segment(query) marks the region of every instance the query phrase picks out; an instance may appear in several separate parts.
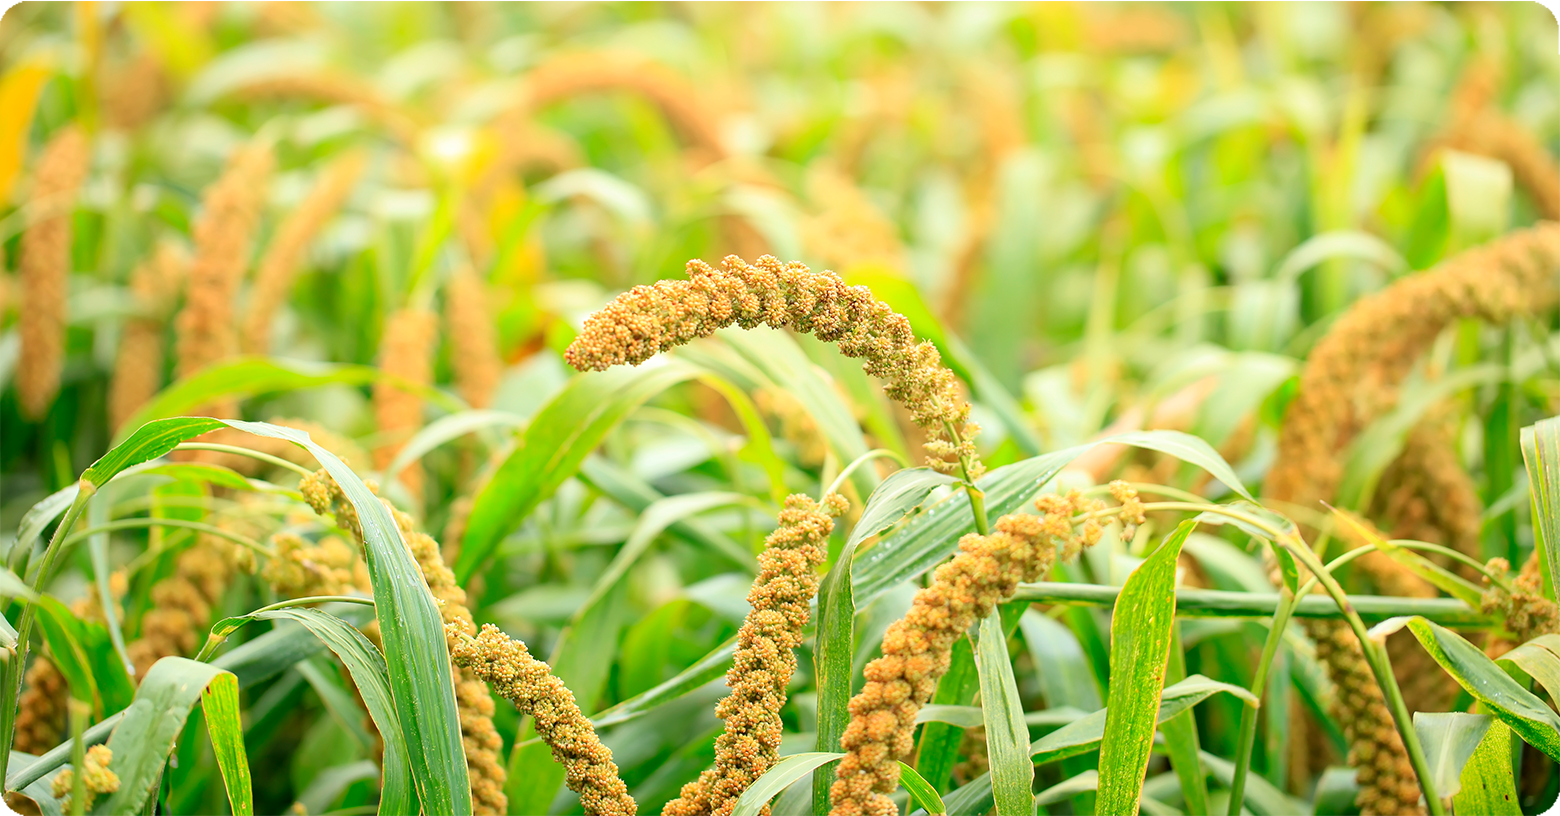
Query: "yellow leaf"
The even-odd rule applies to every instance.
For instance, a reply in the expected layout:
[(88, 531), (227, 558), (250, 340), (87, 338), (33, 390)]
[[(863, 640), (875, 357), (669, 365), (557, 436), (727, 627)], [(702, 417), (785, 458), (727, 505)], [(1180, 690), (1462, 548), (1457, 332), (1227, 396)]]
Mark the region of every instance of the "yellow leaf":
[(26, 145), (26, 139), (38, 98), (45, 83), (52, 73), (44, 66), (36, 63), (18, 65), (0, 79), (0, 203), (8, 200), (12, 186), (20, 172)]

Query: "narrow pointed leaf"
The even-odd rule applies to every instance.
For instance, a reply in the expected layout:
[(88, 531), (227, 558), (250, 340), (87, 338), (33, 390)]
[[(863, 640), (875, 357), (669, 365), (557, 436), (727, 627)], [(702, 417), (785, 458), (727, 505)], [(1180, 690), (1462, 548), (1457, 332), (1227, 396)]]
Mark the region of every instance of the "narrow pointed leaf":
[(1461, 789), (1462, 771), (1494, 721), (1489, 715), (1454, 712), (1446, 713), (1414, 712), (1414, 726), (1425, 751), (1427, 761), (1432, 772), (1434, 788), (1441, 797), (1455, 796)]
[(986, 737), (995, 808), (999, 816), (1030, 816), (1034, 810), (1033, 786), (1034, 767), (1025, 750), (1029, 743), (1027, 727), (1007, 647), (1007, 641), (1000, 616), (992, 613), (980, 622), (980, 640), (975, 649), (981, 695), (985, 716)]
[(1520, 816), (1522, 812), (1514, 781), (1515, 776), (1512, 764), (1512, 732), (1504, 723), (1496, 722), (1489, 727), (1462, 771), (1460, 782), (1461, 790), (1452, 798), (1454, 812), (1460, 814), (1484, 814), (1488, 816)]

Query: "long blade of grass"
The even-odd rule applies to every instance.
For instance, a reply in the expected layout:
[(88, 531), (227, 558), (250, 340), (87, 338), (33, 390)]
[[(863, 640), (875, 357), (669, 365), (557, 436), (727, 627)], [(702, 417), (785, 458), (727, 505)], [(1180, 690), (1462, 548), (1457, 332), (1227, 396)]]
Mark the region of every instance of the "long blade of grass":
[[(1185, 712), (1168, 720), (1160, 727), (1173, 768), (1180, 782), (1186, 809), (1193, 813), (1208, 813), (1206, 775), (1200, 764), (1200, 740), (1196, 722), (1191, 712)], [(1171, 684), (1184, 680), (1186, 676), (1185, 658), (1181, 640), (1179, 623), (1173, 625), (1165, 682)]]
[(442, 417), (421, 428), (397, 453), (394, 459), (381, 473), (381, 478), (392, 478), (400, 474), (408, 465), (444, 444), (471, 433), (491, 428), (516, 428), (525, 425), (525, 419), (509, 412), (486, 410), (470, 410)]
[(1424, 747), (1429, 765), (1435, 778), (1435, 788), (1442, 797), (1454, 797), (1460, 791), (1462, 772), (1493, 722), (1490, 715), (1458, 712), (1441, 713), (1429, 712), (1414, 712), (1415, 728)]
[(476, 496), (454, 570), (462, 584), (489, 559), (500, 540), (518, 527), (532, 511), (578, 470), (586, 457), (622, 419), (656, 394), (693, 377), (697, 372), (684, 364), (664, 363), (642, 368), (622, 368), (576, 376), (538, 412), (515, 447)]
[(947, 813), (946, 806), (937, 792), (913, 767), (901, 762), (900, 767), (900, 784), (908, 793), (912, 803), (919, 806), (928, 813), (934, 815)]
[(739, 799), (731, 816), (759, 816), (770, 801), (793, 783), (825, 764), (843, 757), (844, 753), (832, 752), (809, 752), (784, 757), (757, 780), (752, 783)]
[(204, 716), (214, 752), (225, 786), (233, 816), (253, 816), (253, 797), (252, 782), (245, 749), (238, 694), (238, 684), (235, 676), (227, 672), (220, 672), (204, 686), (201, 697)]
[[(654, 503), (666, 497), (637, 476), (598, 456), (591, 455), (582, 462), (578, 475), (584, 482), (637, 515), (644, 512)], [(671, 533), (688, 542), (727, 556), (733, 564), (756, 573), (757, 561), (751, 552), (725, 534), (696, 518), (685, 518), (675, 522), (668, 528)]]
[(1034, 766), (1026, 754), (1028, 732), (1000, 616), (989, 615), (980, 622), (980, 641), (975, 647), (978, 676), (985, 717), (986, 735), (994, 802), (998, 816), (1030, 816), (1034, 811), (1033, 783)]
[(1102, 812), (1135, 815), (1138, 811), (1144, 775), (1152, 748), (1159, 694), (1164, 687), (1175, 609), (1175, 572), (1181, 546), (1197, 524), (1186, 520), (1130, 575), (1122, 588), (1113, 617), (1111, 633), (1111, 676), (1105, 730), (1100, 749), (1100, 777), (1098, 807)]
[[(815, 682), (817, 693), (817, 736), (814, 747), (821, 752), (836, 750), (849, 722), (848, 702), (851, 695), (855, 609), (850, 578), (850, 563), (854, 548), (847, 545), (822, 583), (818, 595), (818, 614), (815, 645)], [(832, 764), (825, 764), (812, 778), (812, 812), (826, 814), (830, 811), (830, 789), (834, 776)], [(892, 480), (892, 476), (879, 487), (880, 492)]]

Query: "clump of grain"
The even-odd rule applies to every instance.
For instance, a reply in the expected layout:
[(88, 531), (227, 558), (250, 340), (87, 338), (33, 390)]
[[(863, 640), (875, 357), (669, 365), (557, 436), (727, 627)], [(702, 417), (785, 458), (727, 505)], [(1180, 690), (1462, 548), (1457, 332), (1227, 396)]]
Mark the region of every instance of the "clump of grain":
[[(89, 813), (97, 796), (118, 792), (121, 779), (109, 768), (113, 755), (108, 745), (95, 745), (88, 748), (81, 771), (86, 795), (83, 809)], [(73, 812), (73, 795), (76, 769), (66, 768), (57, 774), (51, 784), (51, 793), (60, 800), (61, 812)]]
[(291, 212), (278, 228), (260, 261), (244, 317), (241, 345), (246, 353), (264, 354), (269, 352), (271, 324), (278, 309), (288, 296), (302, 266), (308, 247), (318, 233), (337, 213), (350, 194), (364, 167), (365, 157), (360, 153), (350, 153), (331, 164), (322, 174), (311, 191)]
[(1412, 429), (1405, 441), (1402, 453), (1382, 474), (1376, 493), (1380, 515), (1391, 522), (1391, 538), (1417, 540), (1444, 545), (1470, 556), (1479, 553), (1483, 506), (1472, 478), (1463, 466), (1456, 448), (1457, 425), (1452, 414), (1446, 413), (1427, 418)]
[[(149, 593), (153, 606), (142, 616), (140, 638), (127, 645), (127, 654), (140, 677), (154, 663), (164, 657), (193, 655), (205, 641), (206, 629), (230, 582), (237, 561), (234, 544), (226, 539), (202, 533), (196, 536), (195, 543), (176, 557), (174, 573), (154, 584)], [(237, 522), (219, 518), (218, 526), (231, 525)]]
[[(414, 385), (429, 385), (432, 381), (432, 356), (438, 329), (436, 315), (424, 309), (404, 308), (394, 312), (387, 319), (380, 347), (380, 367), (385, 373)], [(373, 450), (375, 466), (381, 469), (388, 467), (413, 433), (422, 426), (423, 408), (421, 394), (404, 389), (387, 380), (378, 380), (374, 386), (374, 408), (379, 429), (386, 441)], [(422, 488), (421, 466), (414, 462), (399, 474), (400, 480), (414, 496), (420, 496)]]
[[(1490, 586), (1482, 598), (1481, 608), (1486, 614), (1499, 613), (1505, 618), (1505, 628), (1515, 636), (1517, 644), (1525, 643), (1538, 636), (1560, 632), (1560, 607), (1544, 596), (1540, 561), (1536, 550), (1524, 564), (1508, 591), (1498, 586)], [(1488, 563), (1489, 571), (1503, 577), (1510, 571), (1510, 565), (1505, 559), (1495, 558)]]
[(759, 557), (760, 571), (747, 598), (751, 608), (738, 635), (734, 662), (725, 679), (732, 692), (717, 705), (717, 715), (726, 722), (724, 732), (716, 741), (714, 766), (683, 787), (679, 798), (666, 806), (662, 816), (729, 816), (743, 792), (777, 761), (782, 728), (779, 714), (787, 701), (786, 689), (797, 664), (792, 650), (804, 640), (802, 631), (810, 618), (809, 604), (817, 592), (819, 579), (815, 569), (827, 559), (827, 540), (833, 528), (833, 519), (848, 509), (844, 497), (831, 493), (821, 505), (803, 494), (789, 495), (779, 516), (779, 527), (767, 537), (765, 550)]
[(126, 132), (136, 131), (166, 105), (170, 95), (169, 79), (156, 55), (150, 51), (143, 51), (124, 64), (103, 72), (101, 97), (104, 122), (107, 127)]
[(32, 222), (22, 235), (20, 251), (21, 305), (19, 316), (20, 351), (15, 372), (15, 385), (22, 414), (29, 419), (42, 419), (58, 393), (64, 360), (72, 239), (71, 214), (78, 191), (86, 177), (91, 159), (91, 143), (79, 127), (69, 126), (55, 133), (38, 156), (34, 183), (27, 206)]
[(947, 473), (960, 469), (968, 479), (978, 478), (981, 470), (973, 439), (980, 429), (969, 420), (970, 406), (961, 393), (957, 378), (943, 363), (932, 342), (916, 342), (908, 320), (860, 286), (848, 286), (833, 272), (815, 273), (801, 263), (784, 264), (767, 254), (751, 265), (734, 256), (726, 257), (719, 271), (698, 260), (688, 261), (689, 281), (664, 280), (648, 286), (636, 286), (590, 317), (564, 354), (570, 365), (581, 370), (603, 370), (613, 365), (642, 363), (655, 355), (734, 324), (748, 330), (764, 323), (773, 328), (790, 328), (836, 344), (847, 357), (865, 358), (864, 371), (886, 381), (885, 393), (906, 406), (916, 424), (927, 431), (928, 464)]
[(356, 551), (337, 536), (324, 536), (316, 543), (311, 543), (295, 533), (281, 532), (271, 538), (274, 556), (267, 561), (260, 574), (280, 597), (291, 598), (321, 595), (343, 595), (370, 587), (365, 563), (357, 557)]
[(1362, 813), (1386, 816), (1420, 814), (1424, 811), (1419, 805), (1420, 787), (1399, 733), (1358, 641), (1345, 621), (1313, 620), (1308, 622), (1307, 631), (1315, 643), (1317, 659), (1325, 665), (1335, 690), (1335, 716), (1342, 726), (1349, 746), (1347, 763), (1356, 769), (1360, 791), (1355, 800)]
[(1538, 139), (1527, 129), (1498, 110), (1495, 105), (1501, 77), (1498, 66), (1491, 59), (1475, 58), (1469, 63), (1452, 95), (1446, 129), (1431, 142), (1424, 155), (1428, 162), (1440, 148), (1450, 148), (1494, 158), (1508, 165), (1518, 186), (1527, 192), (1540, 216), (1550, 220), (1560, 219), (1560, 167)]

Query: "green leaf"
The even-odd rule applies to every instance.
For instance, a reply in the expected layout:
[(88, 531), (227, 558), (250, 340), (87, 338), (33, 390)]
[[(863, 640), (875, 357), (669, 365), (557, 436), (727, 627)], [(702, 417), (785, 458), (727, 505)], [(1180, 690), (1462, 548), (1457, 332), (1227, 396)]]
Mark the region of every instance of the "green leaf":
[(35, 606), (38, 612), (38, 620), (51, 654), (51, 660), (66, 680), (71, 696), (92, 706), (99, 716), (103, 713), (91, 662), (82, 644), (83, 636), (82, 625), (64, 604), (50, 596), (44, 595), (37, 599)]
[(233, 816), (253, 816), (252, 783), (245, 750), (236, 677), (230, 673), (222, 672), (213, 677), (202, 690), (202, 706), (213, 748), (226, 788)]
[(1534, 527), (1536, 542), (1546, 574), (1548, 592), (1552, 598), (1560, 585), (1560, 522), (1560, 417), (1552, 417), (1521, 429), (1520, 443), (1532, 493)]
[(905, 468), (894, 472), (874, 489), (849, 537), (844, 552), (853, 553), (862, 542), (891, 528), (913, 510), (921, 505), (935, 488), (956, 483), (958, 479), (926, 467)]
[(641, 368), (617, 368), (575, 376), (538, 412), (516, 445), (476, 496), (454, 570), (463, 584), (489, 559), (501, 539), (516, 529), (535, 508), (578, 470), (585, 458), (622, 419), (652, 397), (698, 373), (686, 365), (665, 362)]
[(1175, 573), (1181, 546), (1197, 524), (1187, 520), (1125, 580), (1111, 621), (1111, 684), (1108, 692), (1107, 717), (1100, 753), (1099, 811), (1107, 813), (1136, 814), (1157, 720), (1158, 698), (1163, 689), (1175, 610)]
[(1099, 775), (1096, 770), (1088, 770), (1041, 792), (1034, 797), (1034, 804), (1041, 807), (1065, 801), (1081, 793), (1098, 790)]
[[(837, 750), (850, 718), (848, 704), (851, 695), (854, 651), (854, 625), (855, 609), (850, 578), (850, 565), (854, 547), (847, 544), (823, 581), (818, 594), (814, 668), (817, 694), (817, 736), (814, 747), (819, 751)], [(813, 776), (813, 813), (828, 813), (830, 809), (830, 789), (835, 774), (829, 771), (835, 766), (829, 765)], [(878, 487), (880, 492), (890, 484), (897, 472)]]
[(1093, 711), (1103, 706), (1098, 684), (1079, 639), (1068, 627), (1032, 608), (1020, 619), (1020, 627), (1034, 665), (1041, 668), (1037, 673), (1041, 693), (1049, 708), (1069, 706), (1085, 711)]
[[(1074, 720), (1030, 745), (1030, 755), (1035, 764), (1043, 764), (1087, 753), (1099, 745), (1104, 735), (1108, 709), (1101, 709)], [(1193, 675), (1181, 682), (1165, 688), (1160, 698), (1157, 722), (1161, 723), (1186, 711), (1216, 693), (1228, 693), (1253, 706), (1258, 700), (1248, 689), (1197, 675)], [(982, 775), (945, 798), (950, 813), (971, 813), (982, 812), (990, 807), (992, 789), (989, 775)], [(1208, 759), (1212, 756), (1205, 751), (1201, 755), (1203, 763), (1213, 773), (1218, 774)], [(1233, 767), (1229, 762), (1214, 757), (1227, 771)], [(1248, 781), (1248, 795), (1257, 782), (1257, 776)], [(1271, 784), (1260, 780), (1271, 791)], [(1227, 785), (1230, 777), (1227, 773), (1224, 778)]]
[[(21, 792), (35, 802), (39, 807), (42, 816), (64, 816), (60, 801), (52, 795), (52, 785), (53, 779), (63, 767), (50, 769), (48, 773), (22, 788)], [(15, 769), (25, 769), (42, 760), (31, 755), (11, 750), (9, 767)]]
[[(852, 570), (857, 607), (865, 607), (890, 587), (920, 575), (955, 552), (960, 536), (975, 530), (967, 493), (959, 490), (906, 522), (902, 527), (856, 557)], [(1203, 468), (1244, 498), (1251, 496), (1226, 462), (1206, 442), (1185, 433), (1161, 430), (1127, 433), (1024, 460), (993, 470), (978, 482), (991, 518), (1018, 511), (1050, 480), (1077, 457), (1099, 444), (1126, 444), (1172, 455)]]
[(935, 789), (912, 767), (900, 761), (900, 784), (908, 793), (912, 802), (930, 814), (943, 814), (947, 812), (946, 807)]
[(515, 428), (525, 425), (525, 419), (509, 412), (486, 410), (468, 410), (442, 417), (424, 426), (403, 446), (389, 465), (379, 473), (382, 478), (392, 478), (412, 463), (438, 447), (462, 436), (488, 428)]
[(43, 531), (74, 502), (80, 489), (78, 484), (71, 484), (38, 502), (25, 513), (19, 525), (17, 537), (5, 559), (14, 571), (21, 569), (21, 560), (29, 556)]
[[(653, 504), (666, 497), (640, 478), (598, 456), (587, 456), (580, 466), (579, 477), (590, 486), (637, 515), (644, 512)], [(686, 518), (675, 522), (668, 528), (670, 532), (688, 542), (725, 555), (736, 565), (756, 574), (757, 562), (751, 551), (698, 518)]]
[(230, 803), (235, 813), (252, 813), (250, 785), (238, 714), (237, 679), (231, 672), (183, 658), (171, 657), (160, 660), (147, 671), (132, 703), (107, 742), (113, 755), (110, 767), (120, 778), (119, 790), (96, 805), (94, 814), (121, 814), (139, 811), (156, 790), (166, 763), (194, 705), (204, 697), (208, 702), (205, 719), (228, 789)]
[(1560, 720), (1541, 700), (1519, 684), (1479, 649), (1457, 634), (1421, 617), (1414, 617), (1407, 620), (1407, 626), (1434, 659), (1477, 700), (1489, 708), (1491, 712), (1526, 741), (1552, 758), (1560, 761)]
[(1514, 782), (1515, 775), (1512, 764), (1512, 731), (1505, 725), (1497, 721), (1487, 730), (1462, 771), (1460, 782), (1461, 790), (1452, 798), (1454, 812), (1460, 814), (1484, 814), (1488, 816), (1521, 816), (1522, 812)]
[(1431, 770), (1434, 790), (1443, 798), (1454, 796), (1460, 791), (1463, 769), (1490, 728), (1493, 719), (1490, 715), (1456, 712), (1446, 713), (1414, 712), (1413, 717), (1415, 729), (1424, 748), (1428, 765)]
[(733, 637), (672, 678), (638, 695), (606, 709), (591, 719), (598, 729), (636, 719), (654, 708), (678, 698), (705, 685), (728, 672), (734, 657), (737, 638)]
[(979, 623), (980, 639), (975, 649), (982, 703), (985, 710), (986, 735), (995, 808), (999, 816), (1030, 816), (1034, 811), (1033, 783), (1034, 766), (1026, 755), (1028, 732), (1000, 617), (991, 613)]
[(737, 505), (752, 505), (753, 499), (740, 493), (712, 491), (676, 495), (661, 499), (650, 505), (640, 516), (628, 539), (594, 584), (590, 594), (571, 618), (571, 622), (578, 622), (606, 596), (623, 578), (637, 561), (670, 525), (716, 508)]
[(171, 384), (117, 429), (116, 440), (123, 440), (125, 433), (155, 419), (174, 417), (184, 414), (223, 398), (244, 398), (261, 394), (292, 391), (329, 385), (365, 385), (384, 380), (454, 412), (462, 410), (467, 406), (430, 386), (413, 383), (387, 374), (378, 368), (365, 366), (322, 364), (294, 361), (284, 364), (271, 358), (253, 357), (236, 357), (213, 365)]
[(732, 816), (759, 816), (768, 802), (792, 784), (826, 763), (837, 760), (846, 754), (836, 752), (812, 752), (792, 755), (781, 759), (743, 793), (732, 812)]

